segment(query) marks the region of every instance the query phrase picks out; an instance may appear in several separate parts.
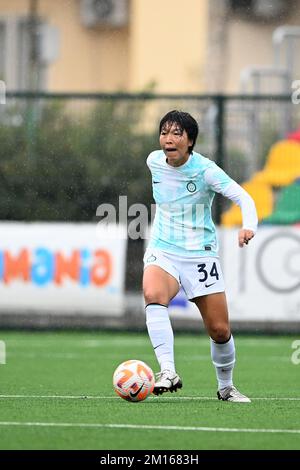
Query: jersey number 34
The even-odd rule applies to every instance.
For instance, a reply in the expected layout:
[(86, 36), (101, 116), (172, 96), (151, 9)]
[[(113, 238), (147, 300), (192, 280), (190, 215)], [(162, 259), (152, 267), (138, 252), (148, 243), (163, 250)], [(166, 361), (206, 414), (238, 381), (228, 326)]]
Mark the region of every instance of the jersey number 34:
[(198, 269), (198, 271), (201, 275), (200, 279), (199, 277), (199, 282), (205, 282), (208, 278), (208, 276), (217, 278), (215, 279), (218, 280), (219, 280), (219, 275), (217, 270), (216, 263), (214, 262), (208, 274), (208, 271), (206, 267), (207, 265), (206, 263), (202, 263), (197, 265)]

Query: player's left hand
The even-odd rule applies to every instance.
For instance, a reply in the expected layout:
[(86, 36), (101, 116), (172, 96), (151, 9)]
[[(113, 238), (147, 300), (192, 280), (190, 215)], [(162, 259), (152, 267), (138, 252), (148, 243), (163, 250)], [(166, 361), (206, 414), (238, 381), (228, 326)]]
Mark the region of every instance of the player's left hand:
[(249, 241), (253, 238), (255, 234), (254, 233), (252, 230), (242, 229), (239, 232), (238, 238), (239, 240), (239, 246), (242, 247), (243, 247), (245, 243), (247, 245)]

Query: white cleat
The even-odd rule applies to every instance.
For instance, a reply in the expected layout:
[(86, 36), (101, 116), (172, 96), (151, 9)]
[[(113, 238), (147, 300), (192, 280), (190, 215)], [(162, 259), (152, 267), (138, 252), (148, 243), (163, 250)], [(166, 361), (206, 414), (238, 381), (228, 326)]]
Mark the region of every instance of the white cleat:
[(163, 370), (163, 371), (157, 374), (156, 373), (157, 378), (157, 382), (156, 380), (154, 387), (153, 392), (156, 395), (160, 395), (168, 391), (172, 393), (178, 389), (182, 388), (182, 381), (180, 377), (175, 372), (168, 370)]
[(222, 389), (217, 392), (217, 396), (219, 400), (227, 401), (232, 402), (248, 403), (252, 401), (246, 396), (242, 394), (233, 386), (229, 386)]

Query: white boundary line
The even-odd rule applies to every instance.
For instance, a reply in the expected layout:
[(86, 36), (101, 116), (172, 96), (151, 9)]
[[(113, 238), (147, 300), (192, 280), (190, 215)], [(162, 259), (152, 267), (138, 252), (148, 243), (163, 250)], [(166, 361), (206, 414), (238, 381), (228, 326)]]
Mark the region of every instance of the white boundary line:
[(241, 428), (227, 428), (188, 426), (164, 426), (150, 425), (128, 424), (113, 424), (91, 423), (79, 423), (33, 422), (0, 422), (0, 426), (14, 426), (37, 427), (68, 427), (91, 428), (108, 428), (131, 429), (157, 430), (180, 431), (190, 431), (213, 432), (259, 433), (273, 433), (296, 434), (300, 434), (300, 429), (263, 429)]
[[(30, 398), (39, 399), (75, 399), (83, 400), (87, 399), (92, 400), (98, 400), (119, 399), (118, 395), (104, 396), (84, 396), (78, 395), (74, 396), (70, 395), (6, 395), (2, 394), (4, 395), (0, 395), (0, 399), (32, 399)], [(199, 396), (176, 396), (178, 397), (168, 395), (163, 397), (149, 397), (148, 400), (177, 400), (212, 400), (217, 401), (217, 397)], [(280, 401), (300, 401), (300, 397), (251, 397), (251, 400)]]

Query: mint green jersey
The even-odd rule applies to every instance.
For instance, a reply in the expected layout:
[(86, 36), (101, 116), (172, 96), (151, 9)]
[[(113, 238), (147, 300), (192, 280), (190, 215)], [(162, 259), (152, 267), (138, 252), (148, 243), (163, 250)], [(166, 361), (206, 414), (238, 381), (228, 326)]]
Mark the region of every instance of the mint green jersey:
[(218, 245), (215, 226), (211, 216), (211, 208), (215, 192), (223, 192), (233, 181), (225, 172), (212, 161), (198, 153), (194, 152), (190, 155), (186, 163), (178, 167), (173, 167), (166, 162), (166, 157), (162, 149), (151, 153), (147, 159), (147, 163), (152, 175), (153, 196), (156, 203), (156, 211), (148, 247), (160, 249), (164, 251), (190, 257), (199, 256), (217, 256), (218, 250)]

